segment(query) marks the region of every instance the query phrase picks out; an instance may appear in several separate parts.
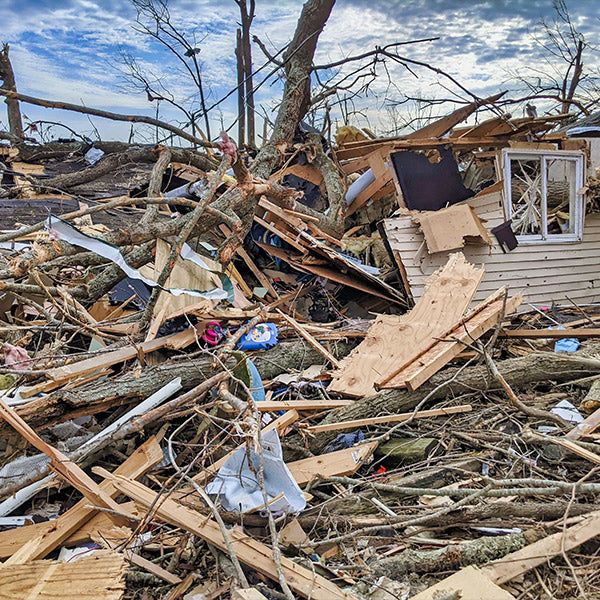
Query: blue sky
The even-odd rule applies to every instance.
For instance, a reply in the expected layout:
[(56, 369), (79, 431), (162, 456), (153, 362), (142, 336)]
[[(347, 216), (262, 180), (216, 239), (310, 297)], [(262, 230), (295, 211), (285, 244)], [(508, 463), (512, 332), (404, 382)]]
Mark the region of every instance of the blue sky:
[[(124, 52), (136, 58), (145, 70), (154, 74), (178, 98), (190, 100), (195, 90), (170, 56), (133, 28), (136, 9), (126, 0), (0, 0), (0, 41), (9, 41), (19, 89), (24, 93), (128, 113), (154, 114), (154, 106), (148, 102), (145, 92), (128, 87), (120, 70), (120, 57)], [(553, 18), (552, 0), (338, 0), (318, 46), (317, 63), (327, 62), (393, 42), (437, 36), (439, 41), (405, 47), (403, 52), (411, 58), (429, 62), (451, 74), (472, 91), (483, 95), (511, 85), (514, 76), (535, 65), (549, 72), (554, 66), (546, 62), (533, 38), (540, 31), (539, 20)], [(238, 10), (233, 0), (172, 0), (169, 4), (174, 23), (189, 35), (197, 35), (209, 101), (215, 101), (235, 85), (235, 66), (233, 51)], [(405, 108), (391, 114), (388, 104), (406, 95), (450, 97), (459, 90), (439, 88), (440, 78), (423, 69), (415, 69), (416, 77), (399, 65), (390, 66), (391, 87), (383, 77), (373, 87), (371, 97), (356, 103), (358, 121), (384, 132)], [(302, 5), (301, 0), (258, 0), (253, 30), (274, 52), (290, 40)], [(567, 0), (570, 12), (578, 28), (593, 42), (600, 31), (600, 2), (592, 0)], [(79, 131), (89, 134), (93, 127), (85, 116), (24, 106), (24, 113), (31, 119), (59, 120)], [(260, 88), (256, 102), (269, 113), (275, 109), (281, 86), (276, 79)], [(130, 126), (93, 118), (93, 123), (105, 139), (126, 139)], [(236, 116), (234, 96), (212, 114), (213, 129), (219, 131), (221, 120), (227, 127)], [(161, 117), (175, 122), (180, 116), (163, 104)], [(263, 63), (260, 49), (254, 48), (255, 68)], [(6, 123), (3, 110), (0, 114), (0, 127)], [(595, 54), (591, 67), (600, 62)]]

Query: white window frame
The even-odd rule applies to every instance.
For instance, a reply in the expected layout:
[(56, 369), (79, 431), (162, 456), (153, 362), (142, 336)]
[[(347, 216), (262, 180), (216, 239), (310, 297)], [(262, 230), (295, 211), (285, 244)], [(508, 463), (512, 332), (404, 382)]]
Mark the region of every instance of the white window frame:
[[(509, 221), (512, 217), (511, 160), (529, 160), (537, 158), (541, 161), (541, 196), (542, 230), (541, 234), (531, 234), (515, 235), (520, 244), (552, 244), (575, 243), (582, 241), (585, 215), (585, 198), (583, 192), (585, 177), (585, 157), (583, 153), (578, 151), (546, 151), (512, 148), (502, 149), (502, 160), (504, 187), (504, 200), (505, 217)], [(547, 162), (556, 159), (573, 162), (575, 166), (575, 207), (574, 214), (570, 216), (574, 221), (573, 233), (548, 234), (547, 229)]]

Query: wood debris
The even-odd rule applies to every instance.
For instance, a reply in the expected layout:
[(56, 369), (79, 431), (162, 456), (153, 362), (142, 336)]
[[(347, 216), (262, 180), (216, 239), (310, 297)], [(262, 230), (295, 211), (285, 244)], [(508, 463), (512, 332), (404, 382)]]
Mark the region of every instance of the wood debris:
[[(300, 597), (315, 600), (401, 597), (483, 599), (594, 596), (600, 538), (599, 480), (600, 371), (599, 214), (585, 208), (585, 168), (587, 142), (574, 143), (557, 129), (563, 118), (499, 116), (498, 95), (466, 105), (408, 135), (381, 139), (346, 124), (333, 141), (299, 127), (280, 129), (262, 149), (236, 144), (225, 134), (215, 143), (155, 119), (95, 111), (89, 114), (161, 127), (194, 146), (139, 146), (115, 142), (38, 144), (9, 136), (0, 148), (0, 244), (0, 432), (0, 598), (202, 598), (245, 600)], [(286, 61), (286, 109), (298, 125), (302, 106), (293, 91), (306, 83)], [(93, 109), (21, 96), (15, 89), (1, 91), (15, 108), (22, 101), (86, 112)], [(303, 29), (285, 52), (291, 62), (303, 54)], [(472, 125), (464, 122), (485, 106), (494, 106), (497, 115)], [(84, 158), (91, 149), (104, 153), (93, 166)], [(317, 34), (323, 25), (309, 10)]]

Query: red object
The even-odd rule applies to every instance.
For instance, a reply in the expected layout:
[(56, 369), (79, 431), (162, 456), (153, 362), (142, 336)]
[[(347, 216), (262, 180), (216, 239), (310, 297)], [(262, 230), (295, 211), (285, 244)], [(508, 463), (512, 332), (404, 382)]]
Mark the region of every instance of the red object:
[(219, 143), (220, 148), (223, 153), (231, 158), (233, 164), (237, 159), (237, 147), (235, 143), (228, 135), (225, 131), (222, 131), (220, 135), (221, 139)]
[(375, 474), (379, 475), (383, 475), (387, 473), (388, 470), (387, 469), (384, 465), (380, 465), (375, 472)]
[(216, 346), (223, 339), (224, 335), (223, 329), (218, 321), (211, 321), (207, 323), (207, 324), (204, 332), (200, 339), (208, 345), (211, 346)]

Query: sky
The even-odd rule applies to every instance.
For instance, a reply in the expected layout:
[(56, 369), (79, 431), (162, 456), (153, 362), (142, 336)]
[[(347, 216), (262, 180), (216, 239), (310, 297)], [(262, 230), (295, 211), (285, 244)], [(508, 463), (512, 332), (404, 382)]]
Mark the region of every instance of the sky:
[[(123, 56), (133, 57), (143, 71), (167, 88), (181, 104), (197, 106), (197, 93), (186, 74), (169, 52), (135, 29), (136, 9), (129, 0), (0, 0), (0, 41), (9, 42), (19, 92), (35, 96), (80, 104), (121, 113), (155, 115), (156, 103), (150, 103), (144, 90), (132, 85), (124, 73)], [(541, 20), (554, 18), (552, 0), (338, 0), (317, 47), (316, 63), (323, 64), (396, 42), (435, 37), (435, 41), (404, 46), (400, 52), (411, 59), (426, 62), (450, 75), (462, 86), (480, 96), (515, 87), (515, 78), (535, 67), (543, 76), (557, 67), (534, 39), (541, 35)], [(199, 56), (209, 105), (215, 103), (236, 85), (234, 49), (239, 10), (233, 0), (169, 0), (171, 20), (200, 49)], [(466, 98), (464, 92), (447, 78), (420, 66), (409, 70), (395, 62), (373, 82), (368, 95), (345, 105), (354, 123), (384, 133), (410, 118), (414, 107), (399, 103), (406, 97)], [(274, 54), (290, 41), (302, 6), (302, 0), (256, 0), (256, 15), (252, 30)], [(128, 139), (130, 125), (27, 105), (22, 110), (29, 120), (61, 121), (83, 135), (92, 135), (95, 128), (104, 139)], [(596, 0), (566, 0), (575, 26), (592, 42), (600, 32), (600, 3)], [(282, 91), (281, 79), (276, 75), (260, 87), (255, 96), (259, 114), (273, 115)], [(211, 126), (214, 133), (233, 124), (236, 114), (235, 94), (212, 110)], [(174, 123), (184, 119), (179, 112), (161, 102), (160, 117)], [(255, 70), (266, 62), (257, 46), (252, 47)], [(152, 141), (150, 132), (137, 128), (134, 140)], [(594, 67), (600, 64), (599, 54), (591, 54), (587, 64)], [(322, 71), (323, 76), (343, 76), (344, 71)], [(6, 126), (5, 111), (0, 106), (0, 129)], [(339, 123), (344, 116), (336, 107), (331, 115)], [(54, 136), (70, 135), (54, 127)], [(448, 110), (448, 105), (434, 110)]]

